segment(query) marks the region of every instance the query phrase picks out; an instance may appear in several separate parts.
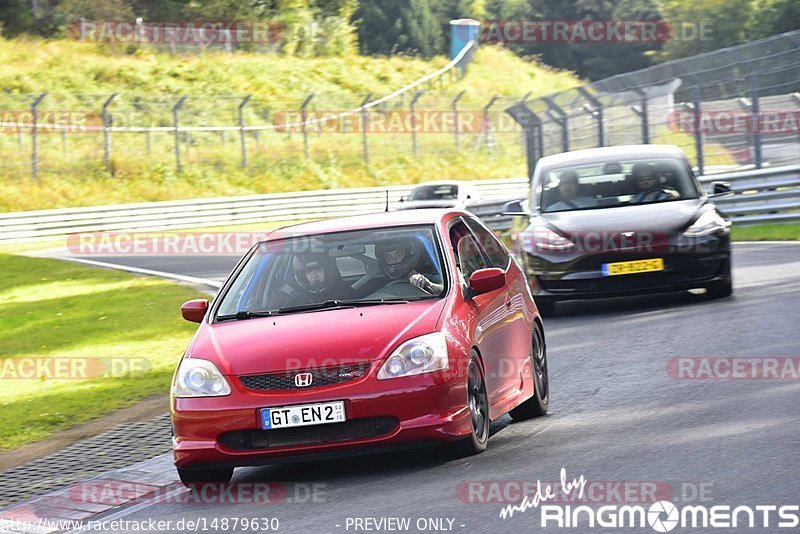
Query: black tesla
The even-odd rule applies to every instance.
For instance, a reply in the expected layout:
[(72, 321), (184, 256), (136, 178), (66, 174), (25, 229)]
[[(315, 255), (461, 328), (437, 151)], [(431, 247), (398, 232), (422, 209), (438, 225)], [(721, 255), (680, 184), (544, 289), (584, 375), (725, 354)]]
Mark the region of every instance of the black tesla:
[(552, 313), (557, 301), (705, 288), (709, 297), (720, 298), (732, 294), (730, 223), (712, 202), (713, 197), (730, 194), (730, 187), (725, 182), (713, 182), (711, 195), (703, 189), (682, 151), (678, 147), (662, 145), (608, 147), (570, 152), (540, 158), (534, 172), (529, 199), (507, 203), (503, 209), (505, 215), (516, 215), (512, 230), (515, 252), (525, 267), (536, 302), (542, 313)]

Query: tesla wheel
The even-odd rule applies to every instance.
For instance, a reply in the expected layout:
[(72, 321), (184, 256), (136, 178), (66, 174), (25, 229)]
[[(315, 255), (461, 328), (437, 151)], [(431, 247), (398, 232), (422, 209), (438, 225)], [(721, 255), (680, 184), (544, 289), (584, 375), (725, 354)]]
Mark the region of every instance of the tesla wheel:
[(470, 416), (470, 436), (458, 444), (461, 452), (465, 454), (476, 454), (484, 451), (487, 447), (489, 435), (489, 409), (488, 396), (482, 369), (474, 350), (470, 357), (467, 374), (467, 405)]
[(713, 283), (706, 287), (706, 293), (708, 297), (714, 299), (723, 298), (731, 296), (733, 291), (732, 280), (732, 275), (730, 267), (730, 260), (728, 260), (728, 265), (727, 275), (725, 279)]
[(549, 382), (546, 352), (546, 346), (541, 328), (537, 322), (532, 332), (531, 355), (534, 383), (534, 395), (510, 411), (509, 414), (514, 420), (524, 420), (544, 415), (548, 411), (549, 405)]
[(199, 484), (206, 483), (228, 483), (232, 479), (234, 468), (206, 469), (187, 469), (177, 468), (180, 479), (183, 484), (188, 487)]

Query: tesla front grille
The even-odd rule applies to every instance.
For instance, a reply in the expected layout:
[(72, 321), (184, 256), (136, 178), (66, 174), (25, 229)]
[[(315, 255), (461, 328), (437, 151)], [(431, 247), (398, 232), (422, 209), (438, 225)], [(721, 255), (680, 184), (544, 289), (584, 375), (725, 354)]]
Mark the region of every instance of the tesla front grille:
[[(279, 391), (307, 389), (341, 383), (356, 379), (365, 375), (368, 371), (370, 364), (366, 362), (347, 365), (306, 370), (266, 374), (239, 376), (241, 382), (247, 389), (263, 391)], [(296, 380), (297, 375), (304, 375), (300, 381)], [(310, 383), (308, 378), (310, 373)]]
[(395, 430), (399, 423), (398, 419), (391, 417), (376, 417), (355, 419), (339, 423), (270, 430), (258, 430), (230, 432), (220, 436), (219, 440), (222, 445), (234, 450), (244, 450), (265, 449), (315, 444), (331, 443), (376, 437), (389, 434)]

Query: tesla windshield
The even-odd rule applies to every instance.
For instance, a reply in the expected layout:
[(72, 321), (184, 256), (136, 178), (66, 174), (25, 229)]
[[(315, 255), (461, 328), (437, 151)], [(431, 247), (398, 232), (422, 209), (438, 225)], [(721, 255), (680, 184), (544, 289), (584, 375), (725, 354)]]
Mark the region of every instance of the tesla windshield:
[(445, 292), (445, 276), (440, 252), (431, 227), (416, 226), (362, 230), (292, 237), (262, 242), (251, 254), (220, 302), (217, 312), (217, 320), (240, 319), (337, 307), (368, 305), (441, 297)]
[(538, 203), (543, 213), (612, 207), (697, 198), (700, 194), (686, 161), (676, 158), (618, 160), (549, 168), (542, 173), (542, 187)]

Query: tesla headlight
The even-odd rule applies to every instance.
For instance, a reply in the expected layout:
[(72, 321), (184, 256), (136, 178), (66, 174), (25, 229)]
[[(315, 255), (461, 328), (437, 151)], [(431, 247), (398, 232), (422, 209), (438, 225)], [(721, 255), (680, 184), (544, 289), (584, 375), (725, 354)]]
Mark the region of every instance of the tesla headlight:
[(523, 237), (523, 249), (534, 254), (538, 249), (552, 251), (565, 251), (574, 247), (574, 243), (565, 237), (544, 226), (538, 226), (529, 231)]
[(225, 396), (231, 393), (230, 386), (222, 374), (212, 362), (197, 358), (184, 358), (181, 362), (173, 380), (172, 393), (173, 397), (202, 397)]
[(704, 213), (684, 232), (684, 236), (693, 238), (706, 236), (721, 230), (726, 230), (730, 227), (731, 223), (722, 218), (716, 211), (711, 210)]
[(377, 376), (378, 379), (387, 379), (421, 374), (448, 368), (447, 346), (444, 333), (438, 332), (417, 337), (403, 343), (395, 350), (382, 366)]

